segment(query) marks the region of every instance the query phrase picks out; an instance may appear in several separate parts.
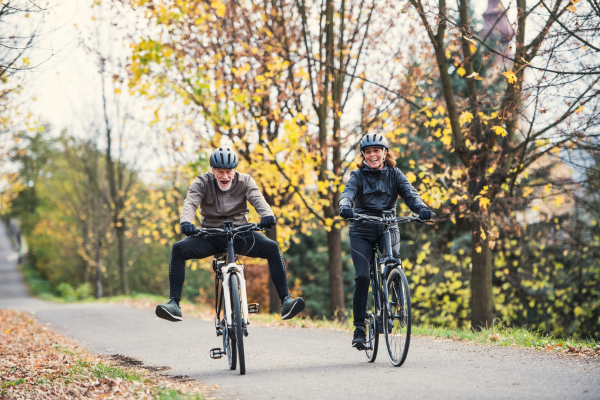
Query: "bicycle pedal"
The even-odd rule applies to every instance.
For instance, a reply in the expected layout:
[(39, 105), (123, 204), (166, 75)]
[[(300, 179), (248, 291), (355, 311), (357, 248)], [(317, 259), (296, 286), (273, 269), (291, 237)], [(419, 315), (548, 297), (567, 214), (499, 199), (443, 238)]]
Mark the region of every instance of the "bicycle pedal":
[(214, 348), (210, 350), (210, 357), (213, 359), (218, 359), (223, 358), (221, 357), (227, 353), (225, 352), (224, 352), (219, 348)]
[(251, 303), (249, 304), (248, 305), (248, 312), (251, 313), (258, 313), (259, 311), (259, 303)]

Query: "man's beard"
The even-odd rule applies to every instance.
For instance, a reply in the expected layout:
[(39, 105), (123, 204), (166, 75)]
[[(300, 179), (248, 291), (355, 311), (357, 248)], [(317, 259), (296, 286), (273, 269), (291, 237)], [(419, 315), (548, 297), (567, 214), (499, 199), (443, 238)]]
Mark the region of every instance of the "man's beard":
[(224, 189), (221, 185), (219, 181), (218, 184), (219, 189), (225, 192), (229, 190), (231, 188), (233, 180), (230, 180), (226, 187)]

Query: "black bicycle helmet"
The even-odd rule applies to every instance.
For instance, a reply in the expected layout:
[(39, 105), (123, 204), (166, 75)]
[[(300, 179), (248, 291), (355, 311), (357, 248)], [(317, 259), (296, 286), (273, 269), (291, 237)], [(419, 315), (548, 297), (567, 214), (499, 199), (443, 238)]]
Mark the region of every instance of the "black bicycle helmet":
[(389, 151), (389, 145), (387, 139), (383, 135), (379, 134), (367, 134), (361, 139), (360, 146), (360, 151), (363, 152), (365, 148), (372, 147), (382, 147)]
[(219, 148), (214, 150), (210, 157), (210, 166), (213, 168), (230, 169), (235, 169), (238, 165), (238, 158), (234, 151), (229, 148)]

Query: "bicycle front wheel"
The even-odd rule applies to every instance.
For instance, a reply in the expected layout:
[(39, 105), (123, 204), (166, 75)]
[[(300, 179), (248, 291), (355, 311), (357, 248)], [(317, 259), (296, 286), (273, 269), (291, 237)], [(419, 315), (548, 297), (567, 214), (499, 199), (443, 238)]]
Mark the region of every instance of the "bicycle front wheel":
[[(239, 281), (237, 275), (233, 274), (231, 276), (231, 285), (230, 285), (233, 316), (233, 328), (237, 349), (240, 372), (241, 376), (245, 374), (245, 360), (243, 339), (244, 337), (244, 330), (241, 310)], [(231, 355), (235, 358), (235, 353)]]
[(379, 297), (375, 283), (372, 279), (367, 299), (367, 308), (365, 321), (367, 345), (368, 347), (365, 351), (368, 362), (373, 363), (377, 356), (379, 340), (379, 332), (377, 328), (378, 325), (377, 320), (378, 311), (380, 308), (380, 302), (378, 301)]
[(225, 306), (223, 290), (221, 288), (220, 293), (220, 299), (217, 308), (219, 312), (216, 317), (220, 319), (220, 311), (222, 306), (223, 312), (223, 318), (221, 321), (221, 325), (223, 328), (223, 346), (228, 358), (228, 362), (230, 370), (234, 370), (237, 368), (237, 364), (236, 351), (237, 353), (235, 338), (234, 339), (233, 327), (229, 327), (227, 323), (227, 319), (226, 314), (231, 311), (225, 308)]
[(400, 267), (396, 267), (390, 273), (386, 281), (387, 297), (386, 302), (388, 303), (383, 305), (384, 311), (383, 327), (390, 360), (394, 366), (400, 366), (405, 362), (409, 349), (411, 329), (411, 302), (407, 278)]

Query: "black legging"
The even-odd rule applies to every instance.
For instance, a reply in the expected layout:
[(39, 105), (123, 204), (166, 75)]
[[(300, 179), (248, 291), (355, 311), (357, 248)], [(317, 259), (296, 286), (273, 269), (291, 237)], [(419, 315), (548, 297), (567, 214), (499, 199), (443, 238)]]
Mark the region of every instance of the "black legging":
[[(197, 237), (189, 237), (177, 242), (173, 246), (169, 267), (170, 297), (180, 299), (185, 276), (185, 261), (191, 259), (201, 259), (226, 251), (227, 241), (226, 236), (214, 236), (205, 238)], [(271, 277), (280, 298), (287, 297), (288, 289), (285, 266), (278, 244), (263, 235), (256, 232), (246, 232), (235, 236), (234, 243), (236, 255), (267, 259)]]
[[(367, 299), (370, 282), (370, 274), (369, 265), (374, 246), (378, 245), (381, 252), (385, 251), (385, 245), (384, 226), (376, 223), (353, 222), (350, 227), (349, 233), (352, 258), (356, 273), (355, 284), (355, 289), (353, 301), (354, 323), (355, 326), (365, 326), (365, 319), (367, 303)], [(394, 257), (398, 258), (400, 245), (398, 227), (393, 227), (391, 234), (392, 252)]]

